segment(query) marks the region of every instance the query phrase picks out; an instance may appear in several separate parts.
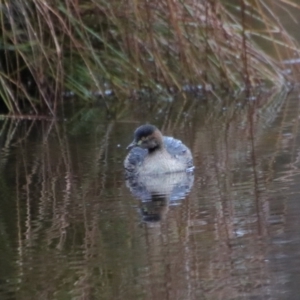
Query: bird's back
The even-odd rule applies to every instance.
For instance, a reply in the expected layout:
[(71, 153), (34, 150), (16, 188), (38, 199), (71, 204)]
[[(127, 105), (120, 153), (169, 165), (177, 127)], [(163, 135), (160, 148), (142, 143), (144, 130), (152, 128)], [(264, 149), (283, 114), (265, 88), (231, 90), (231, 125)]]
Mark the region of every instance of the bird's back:
[[(171, 161), (177, 160), (180, 164), (184, 166), (185, 169), (193, 168), (193, 161), (192, 157), (191, 152), (188, 147), (183, 144), (180, 140), (171, 137), (163, 136), (163, 140), (166, 151), (170, 154), (169, 158), (173, 160)], [(148, 149), (143, 149), (139, 147), (134, 147), (128, 154), (124, 162), (124, 166), (127, 172), (136, 173), (143, 165), (148, 158), (149, 154)], [(152, 156), (152, 160), (155, 159), (156, 152)], [(184, 169), (181, 170), (184, 171)]]

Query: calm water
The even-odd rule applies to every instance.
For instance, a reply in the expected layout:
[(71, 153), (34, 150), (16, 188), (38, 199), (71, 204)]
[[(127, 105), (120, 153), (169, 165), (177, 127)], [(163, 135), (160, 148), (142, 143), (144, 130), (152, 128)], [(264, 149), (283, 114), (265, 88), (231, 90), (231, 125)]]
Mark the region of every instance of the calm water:
[[(116, 120), (103, 121), (103, 110), (99, 107), (73, 121), (1, 120), (0, 208), (0, 299), (146, 299), (163, 300), (210, 299), (214, 300), (245, 299), (299, 299), (300, 291), (300, 128), (298, 91), (285, 98), (284, 94), (276, 96), (265, 106), (266, 99), (242, 99), (234, 103), (214, 103), (213, 108), (205, 103), (186, 102), (184, 106), (165, 104), (160, 106), (144, 103), (122, 111)], [(172, 135), (183, 140), (193, 151), (196, 169), (193, 176), (176, 176), (157, 178), (135, 185), (126, 181), (123, 175), (122, 162), (126, 154), (125, 146), (131, 141), (133, 129), (146, 121), (157, 124), (166, 135)]]

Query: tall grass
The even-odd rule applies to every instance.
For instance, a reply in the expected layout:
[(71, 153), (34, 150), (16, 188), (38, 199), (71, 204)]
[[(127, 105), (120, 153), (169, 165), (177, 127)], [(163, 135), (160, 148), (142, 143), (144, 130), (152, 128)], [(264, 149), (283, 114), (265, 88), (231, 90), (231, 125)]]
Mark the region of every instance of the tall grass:
[[(111, 89), (118, 95), (129, 95), (133, 92), (143, 89), (152, 90), (180, 90), (186, 85), (209, 89), (213, 86), (229, 89), (243, 88), (266, 82), (282, 85), (285, 79), (279, 62), (282, 57), (287, 58), (299, 52), (297, 45), (283, 27), (275, 14), (276, 6), (292, 4), (282, 0), (270, 7), (265, 0), (248, 1), (244, 0), (235, 5), (223, 5), (222, 1), (170, 0), (139, 1), (99, 0), (80, 1), (76, 0), (27, 0), (15, 0), (1, 3), (0, 9), (1, 35), (0, 96), (6, 110), (13, 113), (38, 113), (45, 110), (54, 115), (64, 93), (68, 91), (77, 95), (82, 99), (89, 100), (93, 94), (104, 95), (107, 89)], [(266, 41), (269, 45), (268, 52), (260, 48)], [(299, 5), (293, 4), (294, 8), (299, 9)]]

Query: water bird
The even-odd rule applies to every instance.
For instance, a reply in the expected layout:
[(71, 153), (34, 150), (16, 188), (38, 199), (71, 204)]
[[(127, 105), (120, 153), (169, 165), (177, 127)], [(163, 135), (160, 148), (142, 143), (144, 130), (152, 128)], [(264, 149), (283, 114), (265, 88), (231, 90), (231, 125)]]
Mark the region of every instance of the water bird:
[(127, 175), (149, 175), (164, 174), (187, 171), (191, 171), (194, 169), (193, 162), (193, 158), (190, 149), (179, 140), (172, 137), (163, 136), (161, 132), (156, 126), (149, 124), (145, 124), (137, 128), (134, 133), (134, 138), (131, 144), (127, 148), (129, 152), (124, 161), (124, 165)]

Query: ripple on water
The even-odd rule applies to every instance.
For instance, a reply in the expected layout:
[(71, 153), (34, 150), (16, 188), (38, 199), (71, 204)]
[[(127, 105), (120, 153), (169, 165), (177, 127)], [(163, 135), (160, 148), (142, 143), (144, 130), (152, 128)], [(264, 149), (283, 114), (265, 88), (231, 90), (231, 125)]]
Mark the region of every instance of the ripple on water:
[[(251, 106), (239, 107), (237, 112), (228, 105), (226, 110), (202, 107), (195, 118), (173, 132), (189, 146), (194, 154), (196, 168), (192, 177), (180, 175), (126, 182), (123, 172), (122, 161), (126, 154), (125, 148), (117, 146), (129, 144), (135, 123), (119, 123), (87, 124), (88, 130), (69, 133), (64, 124), (36, 126), (29, 134), (23, 128), (13, 150), (6, 148), (1, 164), (3, 173), (1, 184), (2, 201), (0, 202), (1, 238), (0, 299), (216, 299), (233, 300), (242, 299), (273, 300), (296, 299), (300, 293), (300, 237), (299, 164), (298, 95), (291, 96), (285, 103), (281, 97), (273, 99), (276, 109), (266, 110), (263, 106), (254, 111)], [(170, 132), (173, 126), (166, 126)]]

